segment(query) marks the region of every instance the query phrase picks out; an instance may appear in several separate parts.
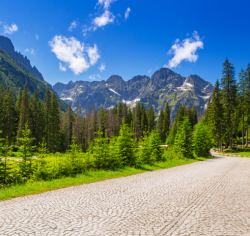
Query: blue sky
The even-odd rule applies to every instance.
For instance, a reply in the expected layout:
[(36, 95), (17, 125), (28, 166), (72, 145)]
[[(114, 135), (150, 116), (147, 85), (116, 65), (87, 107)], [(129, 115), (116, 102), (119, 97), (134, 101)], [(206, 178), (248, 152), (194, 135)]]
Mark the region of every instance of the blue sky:
[(197, 74), (212, 82), (220, 78), (223, 60), (227, 57), (235, 64), (237, 76), (240, 69), (250, 63), (250, 16), (249, 12), (250, 4), (249, 0), (209, 0), (205, 1), (191, 0), (67, 0), (45, 0), (41, 1), (29, 0), (0, 0), (0, 33), (11, 38), (17, 50), (26, 55), (31, 61), (42, 73), (47, 81), (51, 83), (81, 80), (97, 80), (106, 79), (113, 74), (119, 74), (126, 80), (138, 74), (148, 75), (164, 65), (170, 67), (175, 71), (184, 75)]

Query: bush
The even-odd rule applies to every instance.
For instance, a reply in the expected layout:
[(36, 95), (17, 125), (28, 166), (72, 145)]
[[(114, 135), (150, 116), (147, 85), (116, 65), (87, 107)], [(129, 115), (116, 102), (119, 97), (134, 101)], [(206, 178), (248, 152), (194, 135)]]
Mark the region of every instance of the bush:
[(212, 147), (212, 136), (210, 131), (206, 124), (202, 123), (198, 123), (195, 127), (193, 135), (193, 142), (192, 140), (194, 152), (197, 156), (205, 157), (209, 155), (209, 152)]

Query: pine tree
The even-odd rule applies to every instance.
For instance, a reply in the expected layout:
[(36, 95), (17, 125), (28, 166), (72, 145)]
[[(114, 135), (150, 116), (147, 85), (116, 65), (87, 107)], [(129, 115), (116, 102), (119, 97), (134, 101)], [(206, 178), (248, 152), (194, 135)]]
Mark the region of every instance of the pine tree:
[(177, 112), (175, 118), (175, 119), (171, 128), (169, 132), (169, 134), (167, 138), (167, 144), (173, 145), (175, 141), (176, 134), (180, 124), (181, 124), (185, 116), (186, 118), (187, 114), (187, 110), (185, 106), (181, 106)]
[(47, 146), (49, 150), (50, 151), (54, 152), (60, 150), (61, 146), (60, 122), (60, 111), (58, 101), (56, 95), (53, 93), (48, 89), (47, 88), (45, 99), (45, 105), (44, 103), (45, 109), (45, 134)]
[(236, 101), (237, 91), (236, 82), (234, 78), (234, 68), (232, 64), (227, 60), (226, 60), (223, 65), (223, 73), (221, 82), (222, 90), (222, 101), (224, 113), (224, 120), (226, 125), (225, 128), (225, 137), (226, 147), (230, 146), (232, 149), (233, 143), (233, 137), (235, 133), (236, 129)]
[(60, 123), (60, 111), (57, 97), (56, 96), (53, 92), (52, 94), (51, 99), (51, 113), (50, 119), (51, 117), (50, 123), (51, 127), (50, 128), (50, 141), (48, 144), (49, 147), (51, 151), (55, 151), (60, 150), (61, 146), (60, 147), (61, 142)]
[(164, 113), (161, 109), (158, 119), (157, 124), (157, 129), (160, 134), (161, 141), (163, 142), (165, 140), (166, 136), (164, 130)]
[(63, 117), (62, 126), (63, 126), (64, 144), (64, 149), (66, 149), (71, 145), (72, 141), (73, 132), (74, 114), (70, 106), (67, 110)]
[(245, 143), (247, 146), (248, 142), (248, 132), (250, 125), (250, 66), (249, 64), (247, 68), (245, 71), (241, 71), (240, 76), (238, 87), (239, 97), (238, 95), (239, 103), (239, 112), (241, 115), (242, 137), (242, 144), (244, 144), (244, 137), (246, 138)]
[(30, 104), (30, 126), (32, 134), (32, 135), (35, 139), (35, 144), (38, 145), (42, 140), (44, 136), (44, 113), (42, 105), (38, 97), (38, 93), (34, 93), (34, 94), (31, 99)]
[(167, 135), (168, 137), (170, 126), (170, 108), (168, 104), (169, 103), (166, 103), (164, 111), (161, 111), (159, 116), (158, 123), (158, 131), (160, 135), (161, 141), (161, 142), (165, 142), (166, 140)]
[(148, 132), (150, 133), (155, 127), (155, 115), (153, 107), (151, 106), (147, 112), (148, 128)]
[(29, 123), (30, 123), (30, 114), (29, 101), (29, 97), (27, 88), (26, 88), (22, 91), (21, 102), (19, 112), (19, 116), (18, 127), (17, 136), (18, 138), (21, 137), (23, 129), (24, 129), (26, 124)]
[(130, 166), (135, 165), (136, 161), (134, 151), (134, 143), (133, 134), (130, 128), (129, 128), (127, 124), (122, 124), (120, 130), (119, 135), (117, 139), (116, 145), (117, 149), (117, 156), (121, 161), (123, 164), (124, 165), (128, 165)]
[(149, 136), (149, 149), (151, 158), (150, 159), (154, 161), (161, 161), (162, 159), (162, 151), (160, 146), (161, 144), (160, 134), (156, 131), (152, 131), (150, 135)]
[(17, 115), (15, 107), (15, 101), (12, 92), (8, 91), (3, 94), (2, 105), (3, 103), (3, 108), (1, 118), (2, 125), (3, 137), (6, 137), (9, 144), (10, 144), (13, 142), (16, 135), (16, 127)]
[(223, 110), (221, 98), (221, 94), (220, 90), (219, 81), (216, 81), (215, 87), (213, 93), (211, 101), (208, 106), (208, 108), (206, 114), (207, 122), (211, 131), (214, 140), (216, 145), (221, 149), (222, 149), (222, 140), (224, 129), (223, 114)]
[(181, 123), (179, 125), (176, 135), (174, 143), (174, 150), (177, 152), (182, 153), (184, 157), (190, 157), (194, 156), (192, 154), (192, 128), (188, 117), (185, 117)]
[(2, 132), (0, 132), (0, 187), (6, 185), (7, 183), (8, 168), (7, 163), (7, 156), (9, 149), (9, 148), (8, 144), (4, 138), (2, 138)]
[(19, 138), (17, 139), (19, 147), (19, 150), (22, 155), (22, 161), (20, 164), (21, 176), (22, 176), (24, 181), (28, 181), (26, 180), (31, 176), (32, 172), (32, 163), (31, 158), (33, 154), (35, 147), (34, 145), (33, 147), (33, 142), (34, 140), (31, 135), (31, 131), (29, 127), (28, 123), (26, 123), (23, 129)]

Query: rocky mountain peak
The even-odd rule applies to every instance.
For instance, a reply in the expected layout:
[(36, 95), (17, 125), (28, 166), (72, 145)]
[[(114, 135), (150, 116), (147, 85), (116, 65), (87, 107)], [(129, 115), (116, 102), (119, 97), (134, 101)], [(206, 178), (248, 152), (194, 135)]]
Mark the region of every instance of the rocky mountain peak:
[(185, 105), (189, 107), (195, 107), (199, 114), (203, 113), (206, 106), (206, 104), (212, 93), (213, 88), (211, 84), (196, 75), (192, 75), (188, 77), (184, 77), (167, 68), (162, 68), (153, 74), (151, 78), (147, 76), (138, 75), (127, 81), (124, 81), (121, 76), (117, 75), (110, 76), (106, 81), (99, 81), (91, 82), (81, 81), (70, 83), (64, 86), (60, 83), (55, 85), (54, 89), (61, 99), (65, 100), (69, 104), (76, 110), (76, 105), (80, 104), (85, 112), (89, 111), (94, 107), (97, 109), (101, 107), (109, 108), (120, 102), (124, 102), (130, 106), (134, 106), (139, 101), (143, 103), (146, 107), (153, 106), (157, 112), (164, 107), (166, 102), (170, 103), (173, 118), (176, 112), (181, 105)]

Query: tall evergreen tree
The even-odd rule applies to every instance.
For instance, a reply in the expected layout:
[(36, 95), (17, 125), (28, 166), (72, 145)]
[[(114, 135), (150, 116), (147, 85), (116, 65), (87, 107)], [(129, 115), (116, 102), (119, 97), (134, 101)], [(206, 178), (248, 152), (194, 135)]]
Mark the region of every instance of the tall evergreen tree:
[(222, 105), (220, 88), (219, 81), (216, 81), (215, 87), (213, 92), (212, 99), (208, 107), (206, 114), (207, 121), (211, 130), (215, 143), (221, 150), (222, 148), (222, 138), (224, 129), (223, 114), (223, 109)]
[(155, 115), (153, 107), (151, 106), (147, 112), (148, 128), (148, 132), (151, 132), (155, 127)]
[(228, 146), (232, 147), (233, 145), (233, 137), (236, 131), (236, 104), (237, 90), (236, 81), (234, 77), (234, 66), (228, 61), (230, 60), (225, 60), (224, 64), (223, 65), (223, 72), (221, 81), (222, 91), (222, 101), (224, 114), (225, 124), (226, 124), (225, 129), (225, 137), (224, 135), (226, 145), (228, 148)]
[(44, 136), (44, 111), (41, 103), (38, 96), (38, 93), (34, 93), (30, 101), (30, 126), (32, 134), (35, 140), (35, 144), (38, 145), (42, 140)]
[[(248, 144), (248, 133), (250, 125), (250, 66), (249, 64), (247, 68), (245, 71), (241, 71), (240, 76), (239, 85), (238, 83), (239, 102), (239, 109), (241, 116), (242, 136), (242, 144)], [(245, 137), (245, 141), (244, 143), (244, 139)]]
[(8, 91), (3, 94), (2, 104), (3, 104), (1, 119), (2, 125), (2, 127), (1, 128), (3, 132), (3, 136), (7, 138), (8, 143), (10, 144), (15, 141), (14, 140), (16, 133), (17, 117), (17, 113), (15, 107), (15, 100), (12, 92), (10, 91)]
[(25, 88), (22, 92), (20, 103), (19, 116), (18, 126), (17, 137), (21, 137), (23, 129), (25, 128), (25, 125), (30, 123), (30, 114), (29, 101), (29, 97), (27, 88)]
[(119, 135), (116, 142), (117, 156), (120, 159), (124, 166), (125, 165), (135, 165), (136, 161), (134, 151), (134, 143), (133, 134), (131, 130), (128, 126), (127, 124), (122, 124), (120, 130)]
[(188, 117), (185, 117), (181, 123), (179, 125), (176, 135), (174, 143), (174, 150), (177, 152), (182, 153), (184, 157), (192, 157), (192, 128)]

